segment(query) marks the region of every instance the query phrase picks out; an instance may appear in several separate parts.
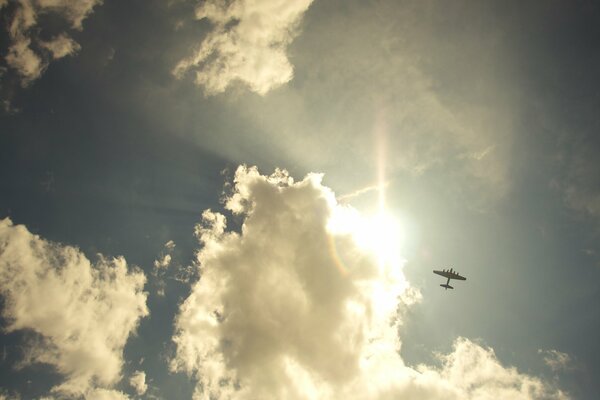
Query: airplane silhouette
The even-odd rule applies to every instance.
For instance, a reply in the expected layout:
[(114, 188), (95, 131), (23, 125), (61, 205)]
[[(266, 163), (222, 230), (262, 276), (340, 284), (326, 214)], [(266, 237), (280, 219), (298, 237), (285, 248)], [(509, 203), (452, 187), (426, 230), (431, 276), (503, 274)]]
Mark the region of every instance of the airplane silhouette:
[(460, 275), (455, 271), (451, 268), (449, 270), (443, 269), (445, 270), (433, 270), (434, 273), (442, 276), (446, 278), (447, 278), (447, 280), (446, 284), (440, 284), (440, 286), (445, 288), (445, 290), (450, 289), (454, 289), (453, 287), (449, 285), (451, 279), (460, 280), (466, 280), (466, 278)]

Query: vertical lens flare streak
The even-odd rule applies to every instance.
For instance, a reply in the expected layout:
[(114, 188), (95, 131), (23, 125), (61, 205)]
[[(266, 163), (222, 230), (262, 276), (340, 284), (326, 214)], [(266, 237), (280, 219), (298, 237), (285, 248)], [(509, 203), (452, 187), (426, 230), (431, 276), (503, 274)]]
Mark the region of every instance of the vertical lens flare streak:
[(376, 155), (378, 186), (378, 210), (379, 214), (385, 214), (385, 190), (386, 182), (385, 175), (386, 153), (386, 147), (387, 139), (383, 112), (382, 111), (378, 113), (374, 133), (375, 137)]
[(396, 245), (395, 241), (399, 240), (399, 236), (394, 223), (387, 214), (385, 208), (385, 189), (386, 185), (385, 176), (385, 171), (387, 136), (387, 131), (385, 127), (385, 118), (384, 111), (380, 110), (377, 114), (375, 122), (375, 128), (373, 133), (375, 136), (375, 147), (376, 151), (375, 158), (377, 165), (377, 190), (378, 194), (376, 223), (376, 227), (382, 231), (381, 235), (384, 240), (376, 251), (379, 259), (379, 268), (382, 272), (385, 267), (385, 263), (393, 260), (388, 259), (395, 253)]

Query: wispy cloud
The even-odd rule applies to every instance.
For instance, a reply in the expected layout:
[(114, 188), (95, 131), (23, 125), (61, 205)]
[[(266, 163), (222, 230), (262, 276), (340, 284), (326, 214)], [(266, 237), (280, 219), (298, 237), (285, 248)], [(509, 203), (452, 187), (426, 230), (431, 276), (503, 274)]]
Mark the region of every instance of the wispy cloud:
[[(11, 4), (12, 14), (8, 27), (10, 42), (5, 60), (8, 67), (16, 71), (20, 78), (22, 86), (26, 86), (40, 77), (51, 61), (73, 54), (79, 50), (81, 46), (68, 35), (67, 30), (81, 30), (83, 21), (102, 0), (80, 0), (76, 1), (68, 0), (17, 0)], [(64, 31), (57, 34), (49, 40), (42, 40), (40, 33), (45, 33), (46, 26), (40, 25), (39, 16), (46, 14), (52, 14), (58, 17), (67, 24)], [(5, 2), (0, 4), (0, 8), (8, 6)]]
[(544, 362), (551, 370), (555, 372), (567, 370), (573, 368), (573, 360), (569, 354), (554, 349), (546, 350), (538, 349), (538, 353), (543, 355)]
[[(20, 396), (16, 394), (12, 394), (1, 388), (0, 389), (0, 400), (20, 400)], [(0, 9), (2, 5), (2, 4), (0, 1)]]
[(0, 220), (0, 292), (6, 300), (1, 314), (7, 321), (6, 332), (29, 330), (35, 332), (36, 336), (28, 342), (22, 364), (43, 363), (51, 365), (64, 377), (64, 381), (52, 389), (55, 393), (75, 396), (84, 395), (88, 398), (105, 398), (111, 386), (119, 381), (123, 362), (123, 349), (130, 335), (134, 333), (140, 319), (148, 314), (146, 303), (146, 294), (142, 291), (146, 278), (140, 270), (128, 268), (124, 258), (107, 259), (101, 256), (94, 265), (76, 248), (49, 242), (29, 232), (25, 226), (15, 225), (8, 219)]
[(186, 284), (197, 279), (198, 274), (197, 267), (190, 265), (183, 265), (178, 261), (178, 257), (174, 253), (176, 245), (173, 240), (169, 240), (164, 246), (158, 257), (154, 262), (151, 274), (152, 279), (151, 284), (155, 287), (157, 296), (165, 296), (167, 287), (167, 281), (171, 280)]
[(81, 46), (70, 37), (63, 33), (59, 35), (53, 39), (49, 41), (44, 41), (40, 42), (40, 45), (50, 51), (53, 59), (59, 59), (68, 55), (70, 55), (80, 50)]
[(228, 2), (213, 0), (200, 3), (196, 10), (196, 19), (207, 19), (213, 26), (211, 30), (191, 56), (180, 61), (173, 71), (176, 77), (181, 77), (190, 70), (195, 71), (195, 82), (204, 88), (206, 94), (211, 95), (223, 92), (235, 81), (243, 82), (254, 92), (263, 94), (291, 80), (293, 75), (293, 68), (286, 53), (287, 47), (298, 33), (299, 22), (313, 0), (288, 1), (284, 0), (236, 0)]
[(378, 184), (376, 185), (372, 185), (361, 188), (354, 191), (337, 197), (338, 202), (344, 202), (354, 198), (368, 193), (373, 192), (380, 190), (389, 186), (389, 182), (384, 182), (383, 186)]
[[(229, 232), (224, 215), (206, 210), (196, 232), (202, 246), (197, 256), (202, 277), (180, 308), (174, 338), (177, 348), (171, 368), (194, 374), (198, 380), (194, 399), (306, 399), (389, 399), (393, 398), (454, 399), (510, 398), (515, 399), (565, 399), (566, 395), (540, 379), (502, 365), (491, 349), (464, 338), (456, 338), (452, 353), (440, 356), (441, 366), (420, 365), (416, 368), (406, 365), (398, 352), (401, 344), (397, 329), (402, 322), (402, 309), (415, 301), (399, 301), (403, 298), (418, 300), (419, 296), (405, 279), (401, 263), (380, 264), (373, 254), (357, 244), (352, 230), (335, 232), (328, 228), (331, 215), (345, 215), (349, 208), (338, 204), (332, 191), (321, 184), (321, 176), (312, 174), (297, 183), (281, 169), (270, 176), (261, 175), (255, 168), (240, 167), (235, 174), (233, 191), (226, 201), (226, 208), (243, 218), (241, 233)], [(376, 235), (378, 232), (359, 232), (363, 235)]]

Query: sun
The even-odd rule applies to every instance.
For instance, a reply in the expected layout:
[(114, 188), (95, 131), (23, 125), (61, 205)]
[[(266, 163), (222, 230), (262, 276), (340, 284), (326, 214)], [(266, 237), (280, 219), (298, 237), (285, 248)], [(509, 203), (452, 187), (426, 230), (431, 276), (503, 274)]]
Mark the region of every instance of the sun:
[(377, 257), (379, 264), (383, 264), (392, 265), (396, 264), (399, 258), (402, 236), (400, 224), (396, 218), (387, 212), (383, 211), (371, 216), (363, 217), (358, 227), (355, 238), (359, 246), (371, 252)]
[(368, 252), (373, 254), (382, 268), (385, 266), (391, 267), (396, 266), (401, 262), (401, 258), (400, 254), (402, 245), (403, 234), (400, 223), (396, 217), (384, 210), (372, 215), (363, 215), (356, 209), (349, 207), (340, 207), (333, 214), (328, 225), (328, 230), (334, 234), (350, 234), (358, 247)]

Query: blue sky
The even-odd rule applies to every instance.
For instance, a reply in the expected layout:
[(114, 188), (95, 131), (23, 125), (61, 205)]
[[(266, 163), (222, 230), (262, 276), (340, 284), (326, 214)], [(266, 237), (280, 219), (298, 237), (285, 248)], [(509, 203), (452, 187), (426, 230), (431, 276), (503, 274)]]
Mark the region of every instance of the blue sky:
[[(298, 1), (258, 0), (210, 1), (0, 0), (0, 101), (0, 294), (2, 298), (2, 356), (0, 364), (0, 399), (108, 399), (398, 398), (556, 398), (595, 399), (599, 394), (599, 291), (600, 165), (598, 161), (600, 8), (591, 2)], [(431, 270), (451, 267), (468, 278), (445, 292)]]

